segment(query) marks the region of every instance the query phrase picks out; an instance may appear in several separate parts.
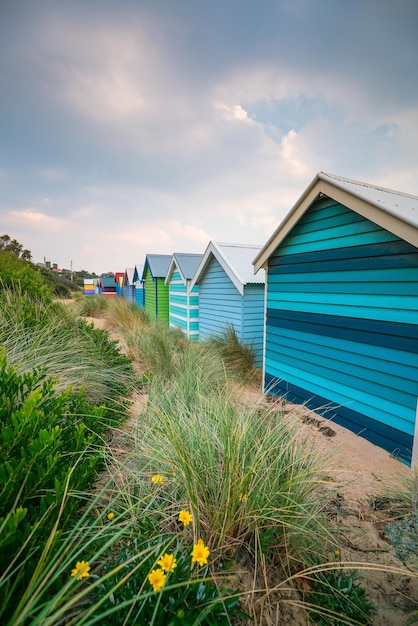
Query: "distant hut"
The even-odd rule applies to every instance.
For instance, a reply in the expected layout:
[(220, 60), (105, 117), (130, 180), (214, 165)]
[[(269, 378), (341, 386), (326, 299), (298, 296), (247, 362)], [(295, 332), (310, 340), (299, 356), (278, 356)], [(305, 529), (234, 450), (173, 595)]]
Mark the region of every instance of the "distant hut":
[(145, 297), (144, 284), (142, 279), (143, 267), (145, 266), (137, 264), (134, 269), (133, 281), (135, 288), (134, 295), (134, 299), (137, 306), (144, 307), (145, 305)]
[(333, 175), (319, 172), (254, 260), (255, 271), (265, 268), (267, 275), (266, 343), (264, 364), (265, 390), (274, 395), (284, 396), (291, 402), (304, 403), (315, 411), (328, 406), (335, 421), (410, 463), (418, 455), (416, 433), (418, 386), (418, 197)]
[(121, 296), (122, 296), (123, 292), (123, 286), (124, 272), (116, 272), (115, 274), (116, 294), (116, 295)]
[(135, 300), (135, 288), (134, 279), (134, 268), (126, 268), (124, 273), (123, 280), (122, 291), (124, 299), (131, 302)]
[(84, 281), (84, 295), (87, 296), (93, 296), (98, 294), (98, 279), (96, 278), (85, 278)]
[(232, 244), (218, 243), (211, 241), (208, 246), (199, 263), (190, 285), (191, 290), (195, 285), (199, 285), (199, 341), (204, 341), (215, 335), (221, 334), (229, 323), (233, 326), (240, 342), (251, 347), (255, 355), (255, 364), (258, 368), (262, 363), (264, 311), (264, 272), (254, 275), (252, 262), (262, 247), (243, 244)]
[(99, 279), (100, 291), (101, 295), (108, 296), (116, 296), (116, 287), (115, 278), (114, 274), (102, 274)]
[(197, 342), (199, 336), (199, 290), (198, 285), (194, 285), (193, 289), (190, 289), (191, 280), (202, 257), (202, 254), (174, 253), (171, 261), (165, 281), (169, 286), (169, 321), (170, 327), (179, 328), (187, 338)]

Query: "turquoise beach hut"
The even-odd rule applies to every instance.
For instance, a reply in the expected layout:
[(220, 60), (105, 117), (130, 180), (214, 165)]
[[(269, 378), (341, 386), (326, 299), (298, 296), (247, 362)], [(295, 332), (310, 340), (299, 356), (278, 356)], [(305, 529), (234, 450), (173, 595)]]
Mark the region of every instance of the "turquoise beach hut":
[(266, 270), (266, 308), (264, 378), (265, 390), (272, 395), (285, 396), (290, 402), (305, 403), (313, 410), (328, 408), (327, 414), (340, 424), (357, 433), (409, 463), (415, 463), (417, 456), (416, 433), (418, 386), (418, 197), (330, 174), (319, 172), (254, 260), (254, 271)]
[(134, 270), (133, 278), (133, 282), (135, 287), (134, 295), (134, 299), (137, 306), (143, 307), (145, 306), (144, 289), (144, 285), (142, 279), (143, 265), (136, 264)]
[(241, 343), (251, 346), (255, 355), (255, 365), (261, 368), (263, 347), (264, 301), (264, 270), (254, 276), (252, 261), (262, 247), (253, 245), (216, 243), (211, 241), (200, 261), (189, 287), (193, 289), (195, 285), (199, 285), (199, 341), (204, 341), (215, 335), (219, 335), (224, 331), (228, 324), (232, 324)]
[(199, 338), (199, 291), (198, 285), (194, 285), (193, 289), (190, 289), (190, 284), (202, 256), (201, 254), (178, 253), (174, 253), (171, 261), (165, 281), (169, 288), (169, 321), (170, 327), (180, 329), (186, 337), (193, 341), (197, 341)]

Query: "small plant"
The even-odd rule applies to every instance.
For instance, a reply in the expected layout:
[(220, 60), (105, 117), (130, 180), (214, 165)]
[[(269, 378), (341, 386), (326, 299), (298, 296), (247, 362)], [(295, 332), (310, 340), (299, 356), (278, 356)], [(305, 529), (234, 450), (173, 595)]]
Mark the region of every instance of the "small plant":
[(78, 298), (74, 303), (74, 309), (77, 314), (84, 317), (91, 317), (98, 318), (103, 317), (109, 305), (109, 300), (106, 296), (98, 295), (92, 296), (85, 296)]
[(334, 626), (338, 624), (371, 624), (372, 615), (374, 610), (373, 605), (368, 601), (365, 589), (360, 585), (357, 572), (352, 570), (345, 572), (341, 569), (336, 570), (318, 572), (313, 585), (313, 590), (309, 595), (307, 602), (308, 612), (311, 619), (321, 626)]
[(218, 336), (213, 336), (207, 343), (208, 347), (217, 353), (224, 363), (229, 375), (243, 382), (251, 382), (256, 379), (258, 370), (254, 366), (254, 353), (251, 346), (242, 343), (239, 339), (233, 324), (227, 323), (222, 333)]
[(400, 476), (396, 478), (392, 484), (387, 486), (385, 492), (383, 499), (392, 516), (398, 516), (394, 520), (386, 525), (384, 529), (387, 536), (395, 547), (395, 555), (404, 562), (408, 560), (417, 562), (418, 558), (418, 469), (416, 469), (412, 476)]
[(394, 546), (395, 548), (395, 555), (403, 561), (418, 559), (418, 519), (416, 515), (410, 514), (386, 525), (384, 531)]
[[(238, 611), (238, 597), (222, 587), (222, 581), (217, 582), (208, 574), (207, 557), (200, 560), (195, 556), (196, 544), (193, 553), (190, 548), (176, 541), (175, 537), (158, 536), (154, 541), (154, 546), (147, 559), (136, 564), (132, 558), (139, 550), (137, 539), (124, 544), (114, 560), (105, 565), (103, 581), (96, 589), (93, 598), (94, 602), (102, 601), (101, 610), (105, 613), (112, 614), (112, 624), (119, 625), (153, 624), (155, 626), (201, 624), (230, 623), (229, 617)], [(117, 572), (113, 577), (106, 578), (107, 571)]]

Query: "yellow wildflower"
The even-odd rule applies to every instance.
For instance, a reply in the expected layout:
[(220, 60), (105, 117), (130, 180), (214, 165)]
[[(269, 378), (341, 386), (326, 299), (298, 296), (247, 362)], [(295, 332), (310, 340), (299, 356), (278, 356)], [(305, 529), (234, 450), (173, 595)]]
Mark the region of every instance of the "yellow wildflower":
[(241, 493), (239, 495), (239, 499), (241, 503), (245, 502), (248, 498), (249, 497), (245, 494)]
[(164, 584), (166, 579), (166, 575), (163, 571), (163, 570), (159, 568), (157, 569), (153, 569), (148, 576), (148, 580), (149, 582), (152, 586), (154, 591), (158, 591), (161, 590)]
[(163, 476), (157, 474), (151, 477), (153, 478), (151, 479), (154, 484), (159, 484), (164, 485), (164, 480)]
[(339, 558), (340, 556), (340, 551), (339, 549), (335, 549), (334, 552), (335, 558)]
[(162, 556), (160, 558), (157, 562), (157, 565), (159, 565), (163, 571), (168, 572), (173, 572), (177, 565), (176, 558), (175, 560), (174, 555), (170, 555), (166, 553)]
[(80, 561), (76, 563), (75, 568), (73, 568), (71, 572), (71, 576), (73, 577), (77, 576), (77, 580), (81, 580), (85, 577), (86, 577), (90, 576), (89, 571), (91, 569), (87, 561)]
[(110, 521), (112, 521), (114, 519), (115, 515), (113, 512), (109, 512), (107, 515), (107, 519)]
[(197, 562), (201, 566), (207, 564), (210, 552), (208, 547), (204, 545), (203, 539), (199, 539), (197, 543), (198, 544), (194, 544), (192, 555), (192, 563)]
[(181, 510), (179, 514), (178, 520), (184, 524), (184, 526), (188, 526), (193, 520), (193, 517), (189, 511), (185, 510)]

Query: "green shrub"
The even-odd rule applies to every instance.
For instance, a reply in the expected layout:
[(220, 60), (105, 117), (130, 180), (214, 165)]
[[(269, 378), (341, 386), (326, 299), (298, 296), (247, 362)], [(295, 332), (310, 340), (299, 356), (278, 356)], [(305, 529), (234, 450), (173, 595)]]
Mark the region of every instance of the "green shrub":
[(0, 290), (8, 289), (20, 286), (23, 292), (46, 300), (51, 300), (52, 291), (41, 275), (40, 271), (27, 261), (16, 256), (11, 252), (0, 252), (0, 273), (1, 279), (0, 286)]
[[(3, 591), (6, 598), (33, 574), (32, 560), (33, 552), (39, 551), (51, 531), (57, 511), (60, 507), (70, 469), (73, 489), (86, 489), (92, 485), (100, 463), (99, 449), (104, 428), (104, 408), (90, 406), (85, 399), (83, 392), (76, 392), (70, 388), (57, 393), (54, 381), (46, 377), (43, 371), (20, 374), (8, 364), (6, 355), (0, 350), (0, 571), (7, 571), (17, 558), (22, 565), (28, 559), (24, 567), (18, 570), (15, 579), (9, 577)], [(66, 509), (60, 516), (63, 529), (70, 524), (78, 502), (68, 498)]]
[(353, 570), (346, 572), (341, 569), (319, 572), (316, 577), (313, 586), (313, 591), (307, 598), (310, 616), (314, 622), (322, 626), (333, 626), (337, 624), (362, 624), (367, 625), (372, 623), (373, 605), (368, 601), (365, 589), (361, 585), (358, 579), (358, 574)]

